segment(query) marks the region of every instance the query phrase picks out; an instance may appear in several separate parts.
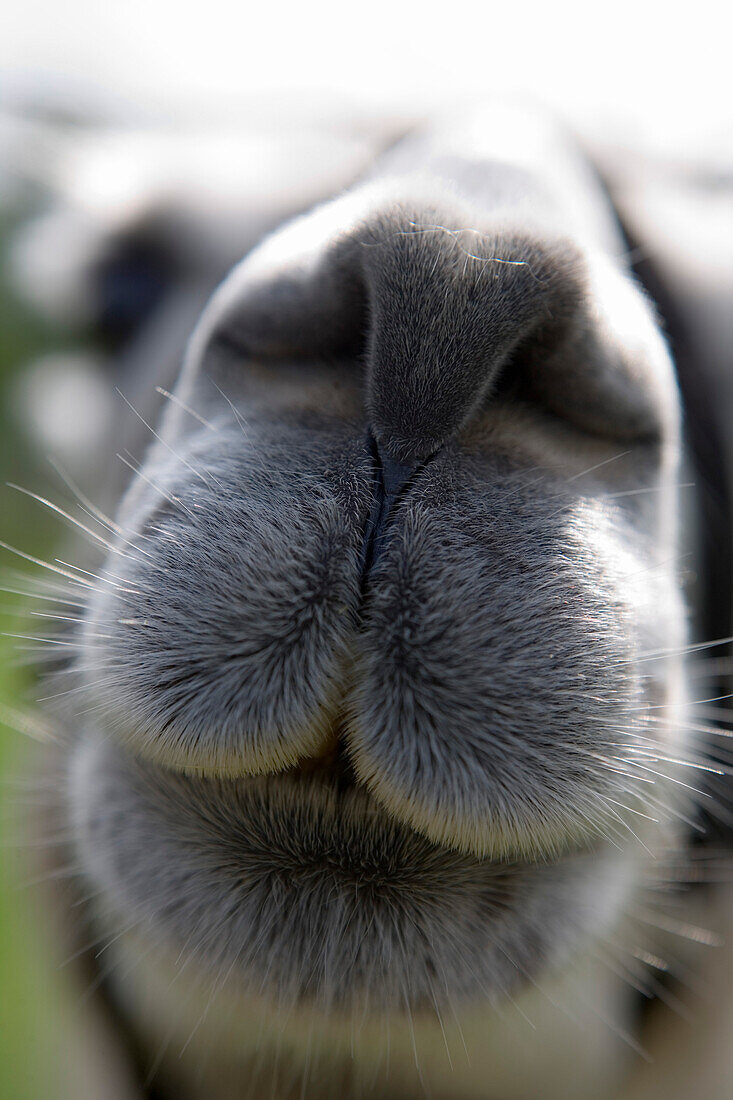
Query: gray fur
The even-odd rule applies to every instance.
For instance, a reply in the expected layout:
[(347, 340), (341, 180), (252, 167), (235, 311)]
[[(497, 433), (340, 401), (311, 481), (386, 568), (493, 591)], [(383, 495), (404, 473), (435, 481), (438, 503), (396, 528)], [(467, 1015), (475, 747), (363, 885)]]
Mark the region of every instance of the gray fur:
[[(587, 880), (613, 874), (614, 855), (581, 855), (558, 868), (494, 864), (435, 846), (373, 805), (363, 790), (341, 789), (330, 776), (283, 776), (260, 780), (195, 780), (140, 764), (104, 745), (83, 749), (75, 768), (75, 782), (93, 781), (90, 788), (76, 793), (78, 833), (84, 862), (122, 917), (149, 922), (161, 945), (183, 943), (196, 930), (191, 949), (197, 962), (216, 974), (234, 972), (234, 985), (277, 992), (276, 1002), (285, 1007), (300, 1002), (321, 1012), (403, 1012), (406, 1004), (419, 1011), (479, 997), (498, 1000), (552, 961), (562, 960), (590, 921), (602, 921), (601, 890), (593, 901)], [(541, 918), (550, 908), (557, 916), (543, 925)]]
[[(116, 577), (122, 588), (110, 588), (97, 608), (98, 622), (122, 620), (118, 630), (94, 644), (94, 655), (115, 670), (105, 680), (105, 696), (123, 737), (151, 757), (182, 767), (233, 774), (278, 770), (305, 755), (318, 754), (320, 743), (334, 719), (359, 595), (359, 518), (367, 504), (370, 481), (367, 456), (358, 439), (316, 419), (308, 426), (257, 421), (248, 427), (246, 447), (240, 430), (227, 425), (194, 438), (185, 454), (186, 466), (176, 465), (164, 487), (169, 499), (153, 499), (140, 529), (139, 550), (130, 549)], [(326, 444), (314, 454), (314, 440)]]
[[(618, 924), (646, 857), (628, 822), (645, 804), (645, 769), (677, 734), (644, 709), (680, 702), (677, 649), (685, 635), (675, 567), (678, 408), (672, 367), (648, 305), (623, 268), (607, 214), (587, 175), (545, 129), (532, 167), (491, 160), (467, 136), (457, 160), (454, 145), (462, 126), (450, 121), (397, 147), (359, 187), (282, 231), (235, 269), (203, 313), (159, 437), (119, 510), (122, 537), (87, 616), (79, 667), (95, 707), (72, 755), (74, 817), (83, 869), (102, 896), (106, 924), (140, 923), (154, 948), (189, 951), (204, 974), (228, 973), (240, 997), (263, 993), (274, 1007), (298, 1001), (328, 1013), (341, 1004), (382, 1011), (495, 1002)], [(372, 489), (370, 432), (386, 455), (415, 468), (390, 512), (384, 551), (368, 578), (361, 576)], [(645, 844), (663, 850), (674, 830), (644, 819)], [(490, 143), (492, 120), (473, 122)]]

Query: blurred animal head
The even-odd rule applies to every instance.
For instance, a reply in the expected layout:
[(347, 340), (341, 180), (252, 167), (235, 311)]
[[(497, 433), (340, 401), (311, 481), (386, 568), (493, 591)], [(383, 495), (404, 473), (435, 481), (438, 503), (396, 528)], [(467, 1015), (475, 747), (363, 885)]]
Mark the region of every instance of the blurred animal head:
[(105, 927), (136, 925), (158, 953), (191, 954), (204, 975), (224, 976), (239, 998), (262, 995), (271, 1006), (387, 1013), (499, 1001), (615, 929), (644, 880), (650, 855), (673, 842), (671, 795), (648, 782), (683, 747), (671, 716), (684, 699), (677, 655), (686, 633), (675, 563), (678, 401), (672, 366), (649, 304), (625, 269), (622, 245), (597, 183), (564, 139), (535, 119), (479, 115), (437, 124), (395, 145), (357, 187), (278, 231), (237, 267), (212, 298), (196, 327), (176, 390), (113, 525), (109, 558), (91, 589), (77, 667), (94, 705), (80, 714), (70, 759), (71, 809), (83, 873), (100, 893)]

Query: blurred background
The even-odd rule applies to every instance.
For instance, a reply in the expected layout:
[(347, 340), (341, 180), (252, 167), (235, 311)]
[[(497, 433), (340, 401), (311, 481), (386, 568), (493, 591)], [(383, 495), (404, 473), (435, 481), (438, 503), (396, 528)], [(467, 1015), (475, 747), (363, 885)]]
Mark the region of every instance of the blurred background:
[[(684, 215), (675, 222), (701, 266), (712, 273), (733, 254), (733, 152), (729, 12), (708, 0), (684, 8), (640, 2), (477, 4), (322, 3), (248, 6), (215, 0), (187, 5), (160, 0), (102, 4), (95, 0), (11, 0), (4, 5), (0, 46), (0, 539), (21, 553), (53, 562), (69, 553), (70, 536), (57, 515), (8, 486), (11, 482), (68, 507), (73, 496), (57, 469), (106, 507), (129, 467), (114, 456), (118, 424), (133, 416), (114, 388), (150, 408), (155, 384), (171, 384), (196, 311), (229, 266), (280, 219), (350, 182), (381, 144), (430, 110), (483, 95), (529, 96), (560, 112), (609, 166), (621, 164), (650, 222), (685, 193)], [(33, 704), (45, 692), (36, 679), (35, 657), (49, 655), (33, 638), (47, 633), (19, 573), (40, 574), (41, 568), (3, 548), (0, 558), (0, 601), (0, 757), (3, 837), (0, 882), (0, 1096), (21, 1100), (90, 1095), (79, 1038), (87, 1000), (71, 982), (47, 912), (48, 896), (29, 882), (43, 872), (29, 853), (25, 810), (35, 802), (34, 779), (43, 765), (48, 722)], [(664, 251), (666, 220), (660, 219), (657, 246)]]

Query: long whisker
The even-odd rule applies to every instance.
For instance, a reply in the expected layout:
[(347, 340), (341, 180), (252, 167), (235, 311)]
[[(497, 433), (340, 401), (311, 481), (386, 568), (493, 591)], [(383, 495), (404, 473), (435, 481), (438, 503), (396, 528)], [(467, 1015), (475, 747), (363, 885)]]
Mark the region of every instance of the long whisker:
[(123, 528), (98, 508), (83, 492), (55, 458), (49, 457), (48, 461), (59, 476), (89, 515), (102, 525), (123, 538), (125, 534)]
[(134, 407), (117, 387), (116, 391), (125, 403), (162, 446), (197, 478), (203, 482), (207, 488), (211, 489), (211, 484), (206, 477), (173, 449), (155, 430)]
[(180, 408), (194, 418), (205, 427), (218, 435), (219, 429), (188, 405), (182, 401), (179, 397), (160, 386), (155, 387), (156, 392)]

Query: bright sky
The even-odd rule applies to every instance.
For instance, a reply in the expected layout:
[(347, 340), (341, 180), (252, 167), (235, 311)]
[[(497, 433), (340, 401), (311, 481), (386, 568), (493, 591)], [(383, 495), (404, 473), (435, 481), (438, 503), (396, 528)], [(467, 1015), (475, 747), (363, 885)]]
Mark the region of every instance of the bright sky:
[(419, 104), (493, 90), (522, 90), (543, 96), (574, 116), (619, 117), (644, 134), (675, 135), (695, 143), (700, 132), (707, 137), (731, 120), (731, 22), (729, 6), (720, 0), (690, 2), (534, 0), (504, 0), (500, 3), (453, 0), (418, 4), (387, 0), (301, 0), (299, 4), (218, 0), (5, 0), (0, 27), (0, 76), (10, 97), (19, 90), (46, 88), (51, 97), (61, 97), (68, 88), (129, 102), (146, 111), (190, 110), (235, 113), (258, 93), (318, 93), (344, 107), (351, 96), (370, 105)]

